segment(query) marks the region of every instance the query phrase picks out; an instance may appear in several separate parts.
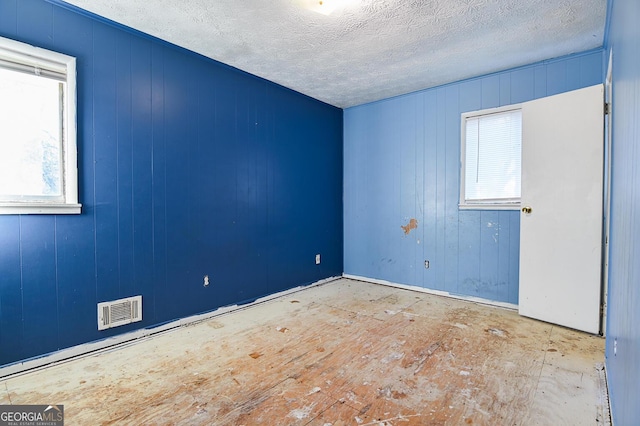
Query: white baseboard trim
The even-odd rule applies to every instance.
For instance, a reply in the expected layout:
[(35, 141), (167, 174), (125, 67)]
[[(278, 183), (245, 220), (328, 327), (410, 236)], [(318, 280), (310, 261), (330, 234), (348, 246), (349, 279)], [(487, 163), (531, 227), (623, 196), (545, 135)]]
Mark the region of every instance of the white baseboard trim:
[(476, 303), (486, 305), (517, 311), (519, 306), (511, 303), (495, 301), (478, 297), (457, 295), (444, 291), (436, 290), (415, 286), (396, 283), (384, 280), (377, 279), (348, 274), (343, 274), (344, 279), (345, 278), (387, 286), (397, 288), (414, 291), (457, 299)]
[(125, 346), (140, 340), (173, 330), (179, 327), (187, 326), (236, 311), (242, 310), (265, 302), (313, 287), (323, 285), (342, 278), (341, 276), (334, 276), (309, 284), (265, 296), (245, 305), (233, 305), (222, 307), (206, 313), (190, 316), (154, 327), (142, 329), (96, 341), (64, 349), (39, 357), (7, 365), (0, 368), (0, 379), (5, 379), (36, 370), (66, 362), (83, 357)]

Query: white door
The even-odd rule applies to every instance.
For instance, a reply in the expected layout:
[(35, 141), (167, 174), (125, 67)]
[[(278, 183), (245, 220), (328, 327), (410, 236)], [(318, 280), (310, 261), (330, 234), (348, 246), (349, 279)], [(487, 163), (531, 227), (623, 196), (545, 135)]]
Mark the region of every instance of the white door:
[(591, 333), (598, 333), (600, 326), (603, 178), (603, 86), (599, 85), (525, 103), (523, 107), (522, 173), (520, 251), (519, 314)]

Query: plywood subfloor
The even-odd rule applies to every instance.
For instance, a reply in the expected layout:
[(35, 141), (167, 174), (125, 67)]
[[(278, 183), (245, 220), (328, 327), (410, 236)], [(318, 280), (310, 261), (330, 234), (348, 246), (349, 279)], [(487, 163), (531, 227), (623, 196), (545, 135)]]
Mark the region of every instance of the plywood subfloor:
[(0, 404), (64, 404), (66, 425), (543, 425), (601, 425), (603, 409), (598, 367), (603, 361), (604, 339), (518, 316), (515, 312), (432, 295), (344, 279), (340, 279), (115, 349), (0, 381)]

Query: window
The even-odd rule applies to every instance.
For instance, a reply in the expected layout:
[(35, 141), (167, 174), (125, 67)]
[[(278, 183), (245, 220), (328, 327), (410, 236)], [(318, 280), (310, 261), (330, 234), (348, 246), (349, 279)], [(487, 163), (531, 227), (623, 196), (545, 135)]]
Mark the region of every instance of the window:
[(78, 202), (77, 179), (75, 58), (58, 53), (38, 48), (0, 37), (0, 214), (17, 214), (40, 213), (47, 214), (80, 213), (81, 206)]
[(519, 106), (505, 107), (462, 114), (461, 184), (460, 209), (518, 209), (520, 201), (522, 114)]

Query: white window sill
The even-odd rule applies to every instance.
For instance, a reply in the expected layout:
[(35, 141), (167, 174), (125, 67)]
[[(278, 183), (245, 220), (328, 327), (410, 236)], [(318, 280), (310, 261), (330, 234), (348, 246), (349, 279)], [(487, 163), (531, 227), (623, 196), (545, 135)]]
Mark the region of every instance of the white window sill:
[(479, 204), (459, 204), (459, 209), (462, 210), (520, 210), (521, 206), (521, 203), (497, 204), (483, 204), (477, 203)]
[(6, 215), (11, 214), (17, 215), (18, 214), (81, 214), (81, 204), (47, 204), (25, 203), (0, 203), (0, 214)]

